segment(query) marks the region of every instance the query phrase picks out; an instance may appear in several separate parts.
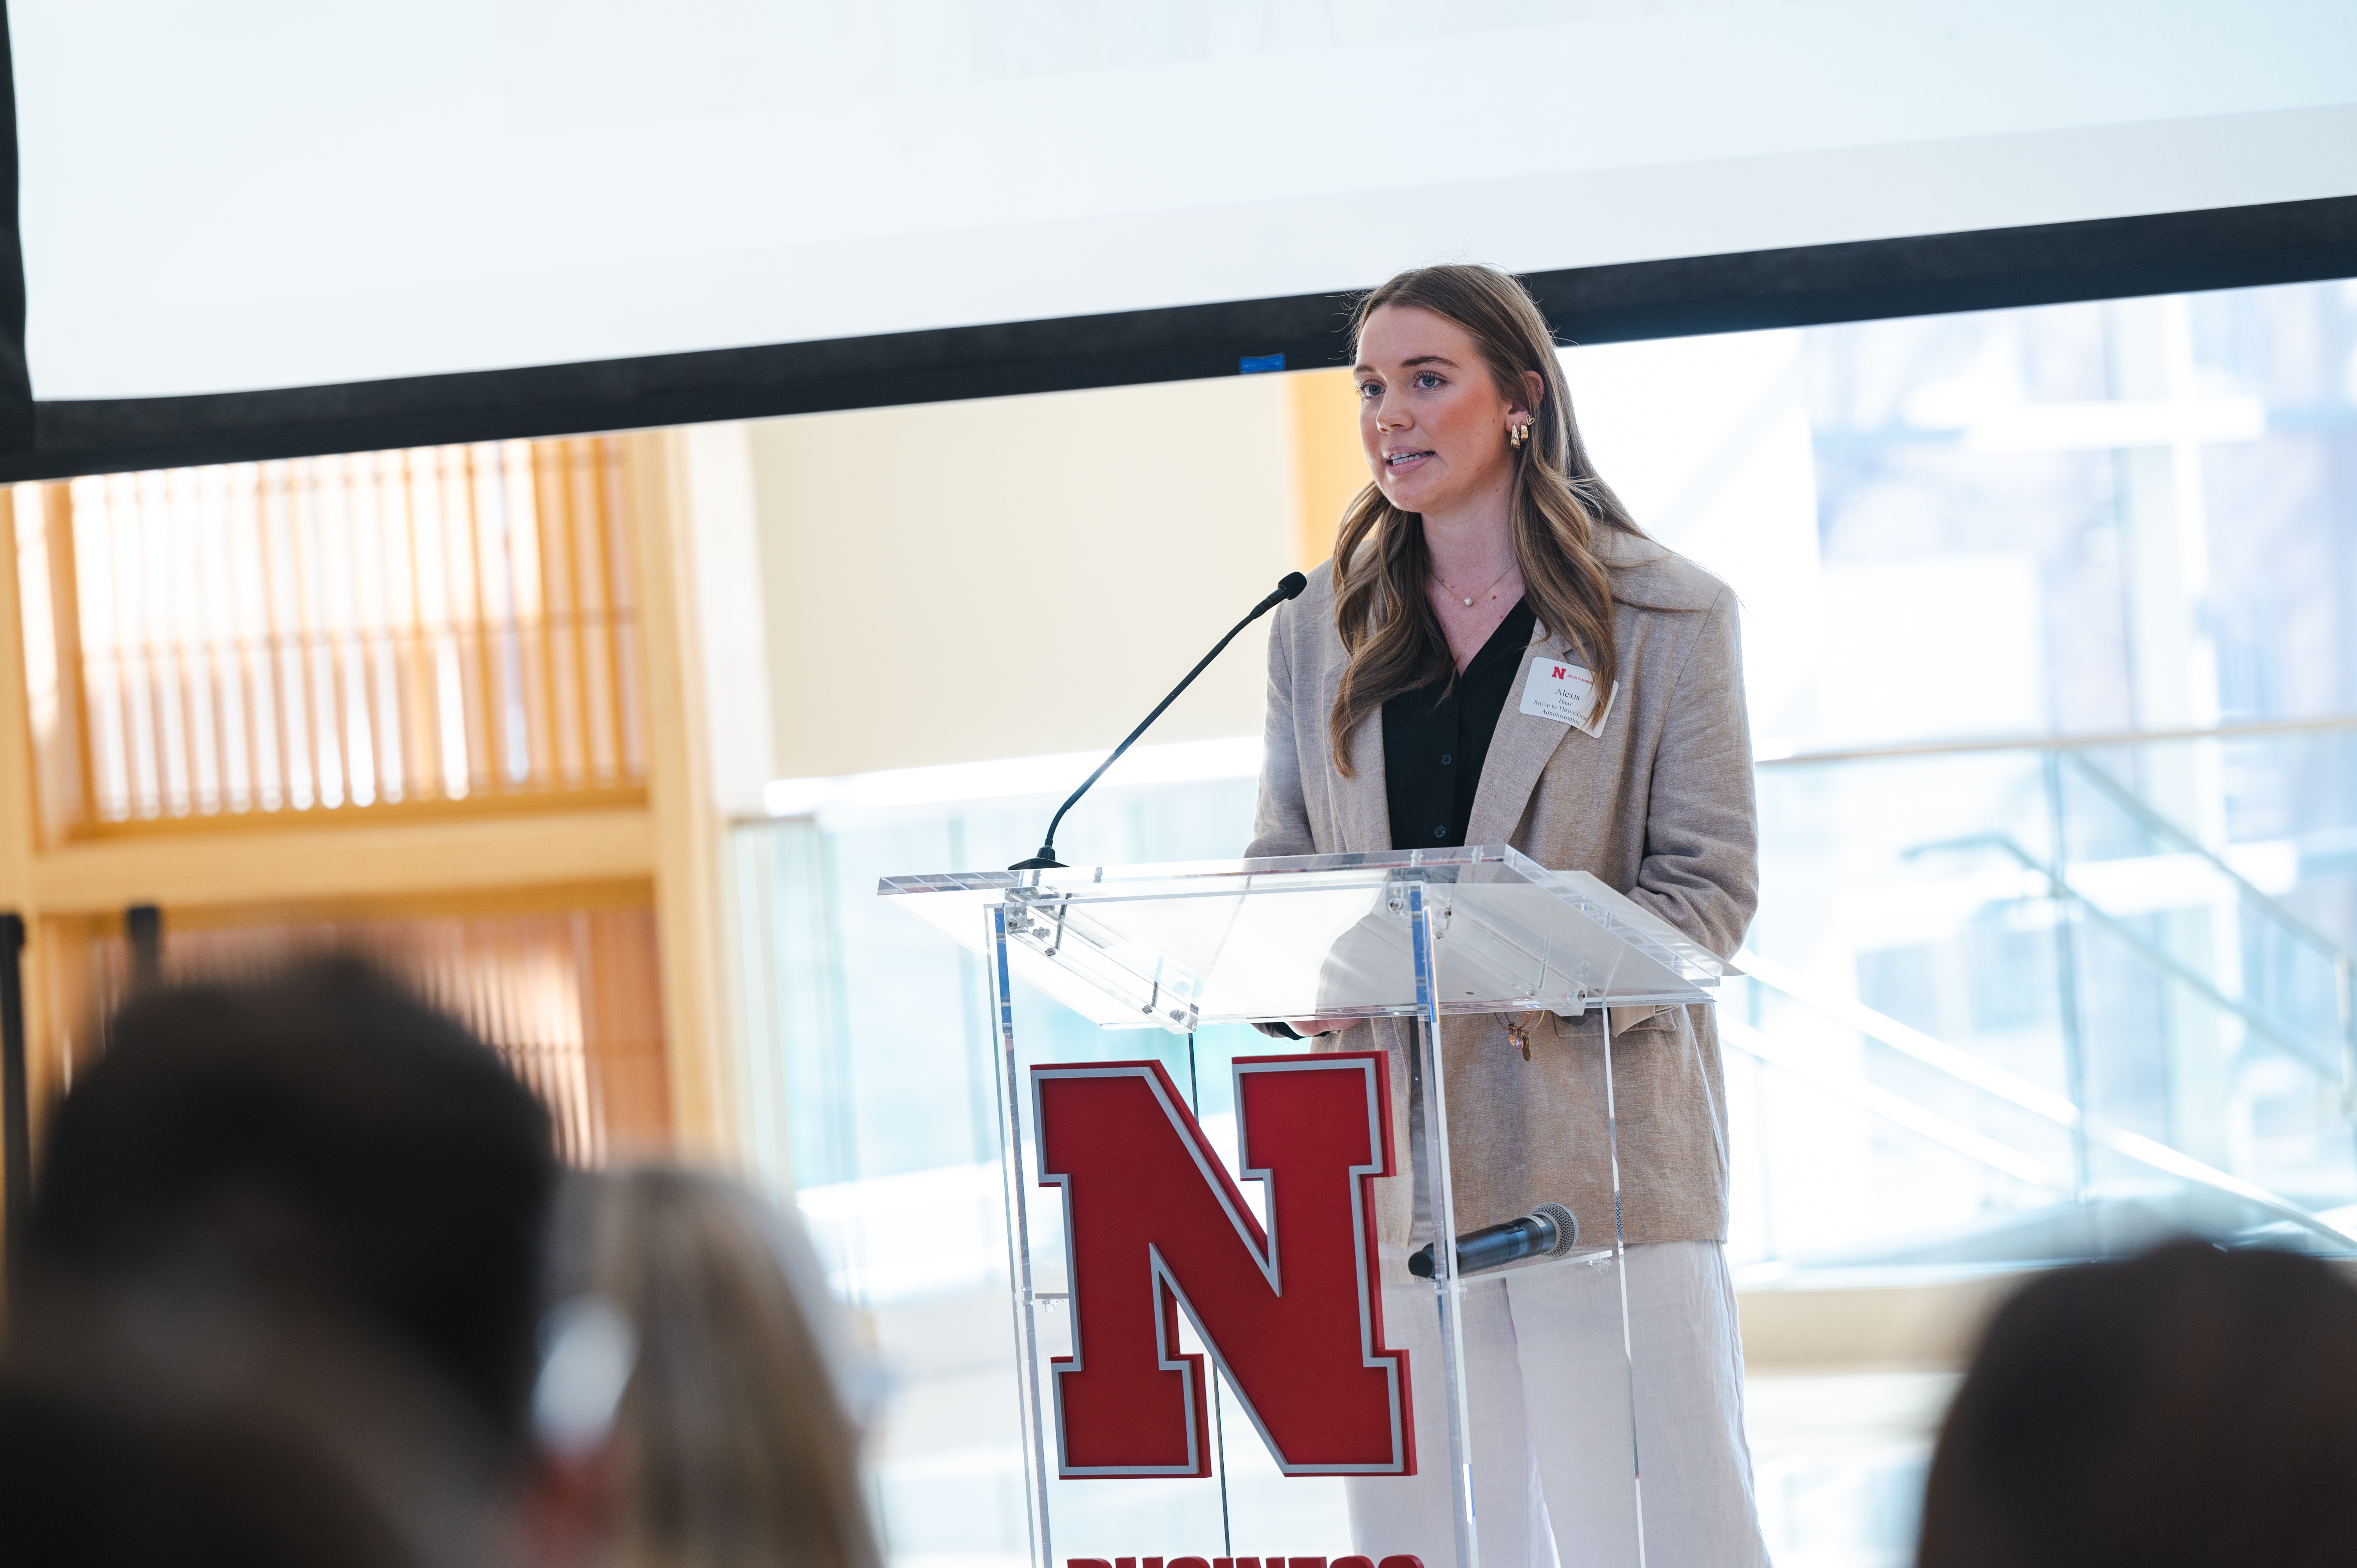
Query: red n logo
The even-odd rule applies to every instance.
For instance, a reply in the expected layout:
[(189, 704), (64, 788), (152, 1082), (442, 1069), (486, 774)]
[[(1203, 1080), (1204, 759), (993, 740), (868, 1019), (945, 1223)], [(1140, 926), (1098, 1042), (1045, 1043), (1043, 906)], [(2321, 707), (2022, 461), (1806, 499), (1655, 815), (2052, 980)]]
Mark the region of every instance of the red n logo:
[(1211, 1461), (1204, 1358), (1178, 1352), (1178, 1313), (1183, 1309), (1242, 1399), (1283, 1472), (1300, 1475), (1415, 1473), (1406, 1352), (1383, 1350), (1371, 1181), (1392, 1171), (1387, 1065), (1382, 1052), (1238, 1058), (1235, 1078), (1243, 1174), (1262, 1181), (1270, 1221), (1265, 1233), (1160, 1066), (1153, 1061), (1034, 1068), (1033, 1092), (1041, 1184), (1064, 1188), (1075, 1355), (1056, 1359), (1053, 1397), (1060, 1477), (1209, 1476)]

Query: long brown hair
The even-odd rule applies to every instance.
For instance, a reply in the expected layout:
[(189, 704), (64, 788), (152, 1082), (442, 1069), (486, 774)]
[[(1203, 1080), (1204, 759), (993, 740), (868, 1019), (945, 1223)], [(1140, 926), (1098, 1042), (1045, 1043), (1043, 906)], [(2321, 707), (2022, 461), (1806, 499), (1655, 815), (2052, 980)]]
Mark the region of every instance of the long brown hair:
[(639, 1329), (639, 1361), (618, 1413), (618, 1434), (630, 1459), (611, 1561), (619, 1568), (880, 1568), (881, 1559), (857, 1477), (856, 1422), (845, 1406), (813, 1314), (832, 1305), (805, 1298), (822, 1286), (796, 1277), (796, 1255), (813, 1272), (806, 1248), (789, 1247), (791, 1219), (735, 1183), (675, 1166), (650, 1165), (578, 1180), (559, 1242), (585, 1254), (561, 1268), (619, 1305)]
[[(1595, 691), (1610, 693), (1617, 671), (1609, 575), (1596, 553), (1599, 528), (1642, 536), (1625, 507), (1591, 465), (1575, 423), (1552, 333), (1534, 301), (1514, 276), (1488, 266), (1451, 264), (1405, 271), (1365, 295), (1356, 306), (1351, 328), (1354, 346), (1373, 311), (1390, 305), (1420, 308), (1468, 332), (1501, 393), (1519, 403), (1527, 397), (1525, 372), (1538, 372), (1544, 390), (1532, 411), (1531, 436), (1517, 455), (1509, 524), (1515, 560), (1532, 609), (1549, 632), (1576, 648), (1596, 677)], [(1431, 568), (1420, 515), (1397, 510), (1371, 481), (1345, 510), (1331, 566), (1338, 629), (1350, 660), (1329, 716), (1329, 742), (1336, 769), (1350, 778), (1349, 740), (1360, 723), (1393, 696), (1454, 676), (1455, 664), (1425, 587)]]

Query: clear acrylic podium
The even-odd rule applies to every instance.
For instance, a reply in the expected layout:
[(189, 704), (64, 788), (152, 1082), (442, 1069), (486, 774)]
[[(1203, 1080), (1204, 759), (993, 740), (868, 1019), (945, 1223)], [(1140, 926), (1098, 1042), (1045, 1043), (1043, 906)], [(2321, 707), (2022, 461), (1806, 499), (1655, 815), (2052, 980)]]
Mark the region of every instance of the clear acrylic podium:
[[(1458, 1214), (1448, 1137), (1453, 1016), (1497, 1013), (1575, 1018), (1611, 1006), (1703, 1003), (1729, 967), (1650, 912), (1584, 873), (1550, 871), (1507, 846), (885, 878), (878, 890), (985, 958), (997, 1077), (1030, 1539), (1039, 1568), (1140, 1558), (1184, 1568), (1247, 1568), (1247, 1562), (1418, 1558), (1426, 1568), (1642, 1563), (1637, 1423), (1631, 1402), (1610, 1054), (1589, 1031), (1604, 1133), (1574, 1154), (1611, 1201), (1533, 1257), (1474, 1273), (1455, 1268), (1460, 1233), (1521, 1217)], [(1070, 1217), (1113, 1190), (1114, 1178), (1071, 1175), (1096, 1112), (1046, 1095), (1084, 1090), (1168, 1105), (1171, 1148), (1191, 1150), (1202, 1174), (1133, 1192), (1130, 1206), (1197, 1200), (1234, 1221), (1228, 1250), (1261, 1271), (1229, 1294), (1308, 1313), (1320, 1283), (1310, 1267), (1318, 1212), (1345, 1227), (1361, 1208), (1315, 1205), (1344, 1182), (1287, 1173), (1279, 1145), (1333, 1139), (1349, 1122), (1288, 1092), (1314, 1080), (1289, 1069), (1351, 1067), (1335, 1034), (1313, 1047), (1210, 1026), (1309, 1019), (1373, 1019), (1399, 1061), (1372, 1058), (1352, 1082), (1385, 1079), (1391, 1128), (1351, 1171), (1382, 1222), (1338, 1269), (1358, 1271), (1358, 1342), (1334, 1347), (1330, 1376), (1293, 1346), (1273, 1362), (1211, 1299), (1213, 1269), (1156, 1248), (1076, 1264)], [(1115, 1379), (1114, 1291), (1151, 1305), (1147, 1360), (1131, 1383), (1104, 1389), (1084, 1433), (1079, 1378)], [(1373, 1398), (1396, 1384), (1392, 1447), (1372, 1413), (1356, 1425), (1372, 1445), (1351, 1450), (1317, 1389)], [(1168, 1452), (1084, 1455), (1104, 1423), (1149, 1419), (1172, 1434)], [(1534, 1442), (1579, 1475), (1576, 1488), (1540, 1483), (1522, 1452)], [(1017, 982), (1078, 1015), (1016, 1021)], [(1495, 1345), (1568, 1324), (1556, 1341), (1499, 1357)], [(1232, 1043), (1198, 1058), (1198, 1030)], [(1076, 1298), (1076, 1270), (1092, 1281), (1087, 1308)]]

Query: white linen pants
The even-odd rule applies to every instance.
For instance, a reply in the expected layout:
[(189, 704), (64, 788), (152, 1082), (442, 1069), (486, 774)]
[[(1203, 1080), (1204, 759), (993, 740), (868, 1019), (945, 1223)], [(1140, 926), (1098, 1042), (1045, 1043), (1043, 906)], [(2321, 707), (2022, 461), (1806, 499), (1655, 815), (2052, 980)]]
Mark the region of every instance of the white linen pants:
[[(1670, 1241), (1626, 1248), (1628, 1337), (1623, 1340), (1620, 1266), (1571, 1262), (1474, 1278), (1466, 1290), (1463, 1332), (1472, 1430), (1471, 1454), (1480, 1568), (1754, 1568), (1766, 1563), (1741, 1414), (1743, 1375), (1733, 1287), (1721, 1243)], [(1406, 1273), (1405, 1248), (1383, 1249), (1384, 1333), (1389, 1347), (1409, 1349), (1418, 1473), (1403, 1478), (1352, 1477), (1347, 1485), (1355, 1551), (1373, 1558), (1413, 1552), (1429, 1568), (1456, 1564), (1448, 1410), (1434, 1287)]]

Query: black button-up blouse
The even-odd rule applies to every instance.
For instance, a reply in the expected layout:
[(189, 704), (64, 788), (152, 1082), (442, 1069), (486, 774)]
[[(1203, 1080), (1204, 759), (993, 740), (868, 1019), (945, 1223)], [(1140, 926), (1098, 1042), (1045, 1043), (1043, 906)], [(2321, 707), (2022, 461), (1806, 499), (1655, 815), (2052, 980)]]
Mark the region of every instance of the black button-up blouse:
[(1480, 778), (1498, 720), (1523, 665), (1522, 655), (1535, 630), (1535, 614), (1525, 600), (1519, 601), (1460, 675), (1395, 695), (1383, 705), (1382, 717), (1387, 804), (1394, 849), (1464, 846)]

